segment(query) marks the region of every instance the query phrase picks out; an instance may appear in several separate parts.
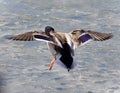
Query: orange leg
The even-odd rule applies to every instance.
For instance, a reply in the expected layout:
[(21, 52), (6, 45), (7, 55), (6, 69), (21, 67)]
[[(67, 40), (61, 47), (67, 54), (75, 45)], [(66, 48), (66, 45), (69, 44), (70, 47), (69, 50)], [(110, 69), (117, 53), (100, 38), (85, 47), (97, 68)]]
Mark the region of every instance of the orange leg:
[(54, 57), (50, 64), (49, 69), (50, 70), (51, 70), (53, 66), (57, 59), (55, 55)]

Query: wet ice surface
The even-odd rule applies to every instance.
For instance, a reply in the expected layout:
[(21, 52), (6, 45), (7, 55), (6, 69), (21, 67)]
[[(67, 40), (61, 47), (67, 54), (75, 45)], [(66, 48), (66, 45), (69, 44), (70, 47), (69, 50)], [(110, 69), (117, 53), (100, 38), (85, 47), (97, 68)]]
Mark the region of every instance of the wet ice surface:
[[(120, 51), (120, 37), (119, 39), (120, 33), (120, 1), (118, 0), (75, 0), (51, 0), (53, 1), (47, 0), (0, 0), (0, 60), (0, 93), (62, 93), (120, 93), (120, 63), (119, 59)], [(78, 64), (76, 68), (68, 73), (66, 70), (55, 64), (52, 71), (48, 71), (48, 67), (50, 62), (52, 58), (49, 52), (45, 43), (43, 42), (28, 42), (10, 41), (3, 38), (3, 36), (7, 35), (16, 34), (29, 31), (36, 30), (43, 30), (46, 25), (51, 25), (57, 30), (63, 32), (69, 32), (76, 29), (88, 29), (96, 31), (109, 33), (110, 32), (114, 33), (114, 37), (110, 40), (103, 42), (92, 42), (88, 44), (77, 49), (75, 53), (75, 57)]]

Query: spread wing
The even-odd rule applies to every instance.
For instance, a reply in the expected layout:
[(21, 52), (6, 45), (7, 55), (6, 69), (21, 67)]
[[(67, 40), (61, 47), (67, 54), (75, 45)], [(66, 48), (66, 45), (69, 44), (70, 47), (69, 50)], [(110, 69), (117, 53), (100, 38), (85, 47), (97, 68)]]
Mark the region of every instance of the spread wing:
[(28, 32), (21, 34), (15, 35), (8, 38), (9, 39), (20, 41), (35, 41), (35, 40), (39, 41), (43, 41), (53, 43), (52, 39), (48, 36), (44, 33), (46, 32), (40, 31), (42, 32), (36, 31), (30, 31), (32, 32)]
[(113, 37), (112, 33), (103, 33), (91, 31), (87, 31), (90, 36), (95, 40), (93, 41), (102, 41), (107, 40)]
[(89, 31), (81, 30), (76, 30), (70, 33), (74, 42), (76, 43), (76, 46), (83, 45), (89, 42), (90, 41), (102, 41), (107, 40), (113, 37), (114, 36), (110, 33), (104, 33), (92, 31), (87, 30)]
[(35, 39), (34, 40), (34, 35), (32, 35), (36, 33), (39, 34), (37, 33), (45, 34), (43, 32), (33, 31), (29, 32), (26, 32), (21, 34), (15, 35), (12, 36), (7, 39), (9, 39), (21, 41), (34, 41)]

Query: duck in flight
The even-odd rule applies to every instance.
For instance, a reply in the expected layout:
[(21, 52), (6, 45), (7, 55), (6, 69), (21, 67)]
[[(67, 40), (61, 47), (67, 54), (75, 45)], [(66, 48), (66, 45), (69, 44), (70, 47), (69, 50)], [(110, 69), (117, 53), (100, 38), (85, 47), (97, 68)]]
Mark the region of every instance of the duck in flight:
[(110, 33), (104, 33), (92, 31), (88, 30), (89, 31), (83, 30), (75, 30), (71, 32), (67, 33), (57, 32), (54, 28), (50, 26), (46, 26), (45, 29), (45, 31), (34, 31), (28, 32), (21, 34), (16, 35), (9, 37), (9, 39), (23, 41), (35, 41), (35, 40), (39, 41), (43, 41), (47, 42), (48, 46), (50, 51), (53, 56), (53, 58), (50, 64), (49, 69), (50, 70), (51, 70), (55, 62), (58, 60), (62, 66), (63, 66), (69, 71), (75, 67), (74, 62), (75, 64), (75, 61), (73, 57), (74, 55), (74, 50), (80, 46), (81, 46), (91, 41), (102, 41), (107, 40), (111, 38), (112, 38), (113, 35)]

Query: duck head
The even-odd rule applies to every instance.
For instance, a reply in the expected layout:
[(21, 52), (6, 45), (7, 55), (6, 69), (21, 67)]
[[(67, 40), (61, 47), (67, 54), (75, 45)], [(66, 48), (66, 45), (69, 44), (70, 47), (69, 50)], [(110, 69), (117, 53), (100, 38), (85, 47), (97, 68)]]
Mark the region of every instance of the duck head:
[(45, 31), (46, 35), (51, 36), (50, 33), (51, 31), (54, 32), (54, 28), (50, 26), (46, 26), (45, 29)]

